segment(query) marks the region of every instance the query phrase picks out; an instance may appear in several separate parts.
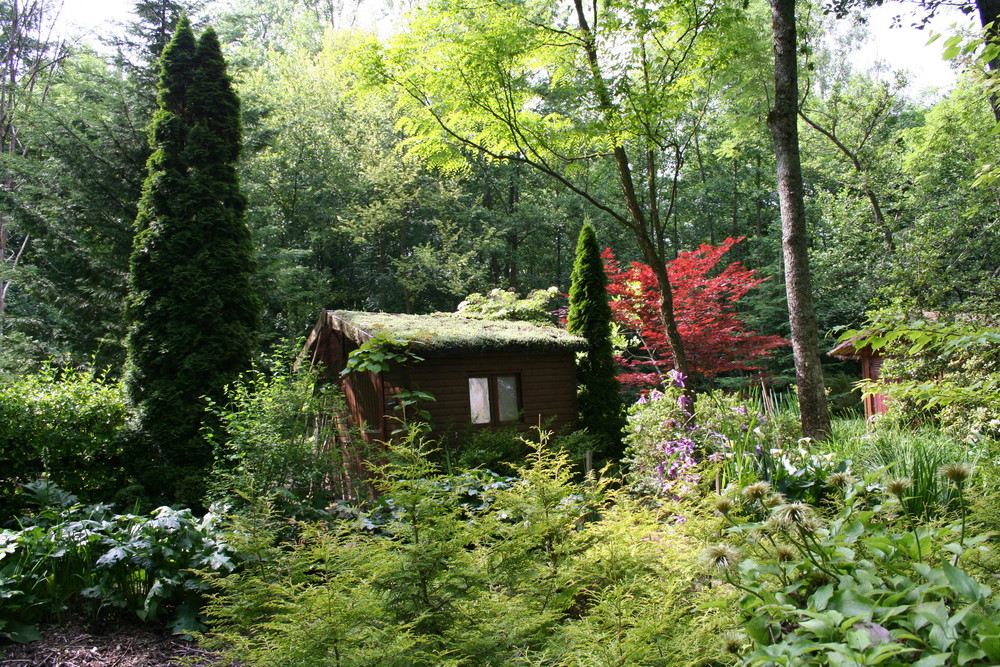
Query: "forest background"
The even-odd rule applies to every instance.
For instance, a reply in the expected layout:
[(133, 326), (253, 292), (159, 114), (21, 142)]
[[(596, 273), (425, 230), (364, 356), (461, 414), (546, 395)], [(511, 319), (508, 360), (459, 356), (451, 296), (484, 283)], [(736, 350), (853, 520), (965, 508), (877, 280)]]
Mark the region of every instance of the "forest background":
[[(467, 439), (458, 468), (413, 426), (372, 479), (382, 499), (359, 508), (327, 495), (336, 453), (318, 450), (315, 426), (337, 400), (336, 392), (315, 392), (315, 374), (260, 364), (229, 386), (199, 444), (214, 446), (208, 497), (223, 514), (161, 507), (148, 514), (111, 515), (102, 500), (141, 512), (140, 496), (118, 482), (120, 448), (135, 411), (117, 381), (125, 357), (123, 304), (145, 298), (125, 291), (134, 230), (154, 230), (148, 194), (162, 178), (165, 149), (147, 161), (157, 58), (182, 13), (217, 29), (242, 101), (246, 145), (239, 163), (258, 268), (250, 300), (264, 305), (261, 351), (273, 351), (306, 331), (322, 307), (419, 312), (452, 309), (470, 293), (567, 285), (574, 239), (589, 220), (625, 279), (648, 293), (652, 280), (631, 261), (659, 258), (679, 271), (676, 303), (705, 314), (727, 278), (739, 275), (739, 313), (763, 341), (788, 332), (773, 145), (766, 127), (776, 108), (768, 7), (761, 3), (603, 3), (600, 13), (552, 2), (428, 2), (379, 37), (350, 27), (357, 8), (318, 2), (135, 3), (135, 20), (98, 50), (48, 38), (54, 9), (42, 1), (0, 0), (4, 75), (0, 107), (0, 378), (10, 452), (5, 474), (26, 480), (42, 467), (50, 476), (23, 485), (16, 503), (33, 507), (1, 533), (0, 636), (19, 642), (38, 640), (41, 622), (76, 610), (96, 616), (113, 607), (186, 633), (210, 630), (202, 645), (250, 664), (765, 664), (813, 653), (819, 664), (868, 664), (906, 653), (900, 664), (996, 664), (1000, 659), (1000, 608), (989, 585), (1000, 568), (988, 542), (997, 532), (997, 370), (998, 186), (995, 86), (974, 38), (947, 37), (942, 47), (966, 69), (955, 88), (942, 98), (908, 98), (903, 77), (850, 69), (851, 38), (827, 47), (828, 8), (799, 4), (799, 109), (810, 259), (820, 332), (893, 314), (888, 327), (868, 339), (908, 350), (892, 372), (895, 411), (869, 425), (851, 412), (822, 443), (800, 437), (792, 393), (702, 391), (694, 404), (683, 373), (628, 407), (622, 478), (577, 478), (570, 461), (590, 443), (578, 432), (523, 439), (489, 430)], [(747, 268), (716, 267), (701, 287), (690, 279), (724, 249)], [(789, 355), (778, 353), (763, 368), (775, 386), (790, 382)], [(194, 89), (161, 85), (159, 121)], [(739, 384), (750, 369), (735, 364), (718, 384)], [(922, 310), (925, 330), (898, 324)], [(194, 54), (219, 51), (213, 31)], [(512, 478), (482, 469), (508, 463)], [(704, 352), (704, 330), (693, 334), (693, 348)]]
[[(0, 160), (0, 370), (17, 373), (49, 358), (91, 359), (98, 367), (120, 368), (124, 355), (122, 309), (135, 214), (148, 150), (146, 131), (152, 114), (155, 60), (182, 9), (218, 30), (243, 104), (246, 144), (240, 170), (258, 256), (257, 290), (265, 305), (264, 348), (303, 334), (323, 307), (410, 312), (451, 311), (466, 295), (498, 287), (523, 292), (552, 285), (567, 289), (574, 241), (585, 219), (594, 222), (600, 240), (622, 263), (643, 257), (633, 237), (594, 202), (614, 201), (618, 187), (609, 154), (599, 148), (616, 129), (587, 121), (588, 98), (547, 99), (539, 117), (565, 131), (567, 158), (564, 180), (553, 179), (518, 161), (491, 159), (486, 153), (444, 141), (409, 88), (391, 79), (370, 54), (379, 50), (414, 82), (416, 57), (433, 27), (426, 11), (404, 20), (406, 7), (279, 0), (272, 2), (137, 2), (123, 32), (98, 47), (50, 38), (55, 6), (4, 2), (4, 13), (20, 8), (21, 23), (5, 23), (3, 150)], [(965, 74), (945, 97), (910, 97), (902, 73), (856, 70), (845, 55), (857, 48), (858, 32), (842, 31), (839, 43), (824, 37), (833, 20), (820, 5), (800, 7), (802, 135), (812, 276), (820, 329), (832, 344), (836, 327), (860, 325), (873, 310), (995, 311), (999, 194), (995, 173), (995, 120), (973, 74)], [(684, 54), (663, 94), (631, 100), (661, 120), (649, 155), (657, 184), (644, 204), (655, 216), (665, 258), (731, 237), (747, 237), (726, 255), (769, 278), (739, 303), (749, 329), (765, 334), (787, 334), (773, 150), (764, 119), (771, 103), (771, 48), (766, 5), (751, 2), (744, 8), (717, 6), (714, 20), (700, 26), (697, 54)], [(382, 13), (397, 26), (383, 39), (353, 28), (362, 12)], [(779, 383), (790, 380), (790, 354), (776, 354), (765, 368)], [(626, 49), (611, 55), (623, 72), (642, 65), (643, 57)], [(461, 11), (441, 3), (432, 15), (446, 18)], [(529, 93), (544, 81), (519, 81)], [(975, 66), (974, 52), (958, 56)]]

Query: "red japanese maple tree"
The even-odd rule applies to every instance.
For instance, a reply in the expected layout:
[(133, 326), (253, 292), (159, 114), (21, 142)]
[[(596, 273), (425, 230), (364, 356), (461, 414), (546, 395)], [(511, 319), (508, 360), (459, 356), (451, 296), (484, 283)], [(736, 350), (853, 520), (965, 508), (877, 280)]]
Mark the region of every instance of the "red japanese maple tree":
[[(768, 279), (734, 261), (720, 272), (713, 272), (723, 255), (742, 239), (727, 238), (721, 245), (702, 244), (697, 250), (682, 253), (667, 265), (673, 291), (674, 310), (691, 371), (710, 378), (724, 372), (760, 370), (752, 361), (768, 357), (775, 349), (789, 344), (789, 340), (777, 335), (767, 335), (745, 330), (745, 323), (735, 309), (736, 303), (752, 289)], [(637, 386), (656, 386), (662, 384), (664, 375), (671, 365), (669, 348), (659, 315), (660, 294), (655, 277), (649, 266), (637, 261), (625, 268), (621, 267), (607, 248), (602, 255), (610, 282), (607, 288), (615, 321), (640, 337), (642, 343), (638, 350), (620, 361), (628, 371), (619, 377), (622, 382)]]

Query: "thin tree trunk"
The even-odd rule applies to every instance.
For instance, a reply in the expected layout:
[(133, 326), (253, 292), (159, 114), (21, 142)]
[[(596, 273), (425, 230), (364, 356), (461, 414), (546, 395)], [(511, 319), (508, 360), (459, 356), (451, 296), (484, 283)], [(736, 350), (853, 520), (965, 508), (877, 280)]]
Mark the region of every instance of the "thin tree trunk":
[[(508, 286), (516, 291), (519, 287), (518, 274), (518, 254), (520, 242), (516, 227), (508, 233), (509, 262), (508, 271)], [(520, 165), (514, 164), (511, 177), (508, 186), (507, 208), (510, 215), (514, 218), (520, 199)]]
[[(706, 194), (707, 194), (707, 180), (701, 151), (700, 150), (700, 143), (697, 135), (695, 135), (694, 142), (695, 153), (698, 164), (698, 170), (701, 183)], [(708, 215), (709, 239), (712, 246), (716, 245), (716, 237), (714, 219), (713, 215)]]
[[(984, 27), (988, 25), (992, 26), (988, 34), (993, 40), (1000, 39), (1000, 0), (976, 0), (976, 4), (980, 18), (981, 24)], [(997, 122), (1000, 123), (1000, 102), (996, 94), (992, 94), (989, 99), (990, 104)], [(1000, 56), (988, 62), (988, 66), (995, 76), (1000, 76)]]
[[(733, 157), (733, 181), (732, 204), (731, 209), (732, 227), (733, 231), (732, 236), (734, 238), (738, 237), (738, 222), (739, 200), (739, 165), (738, 158)], [(715, 243), (713, 238), (712, 243)]]
[[(639, 244), (646, 262), (653, 269), (661, 293), (660, 316), (669, 343), (675, 369), (686, 376), (689, 372), (686, 355), (673, 311), (672, 290), (662, 252), (657, 252), (655, 240), (651, 237), (649, 224), (636, 192), (631, 168), (624, 147), (620, 144), (613, 147), (613, 153), (619, 177), (619, 183), (629, 215), (629, 227), (633, 232)], [(587, 20), (582, 0), (573, 0), (583, 39), (583, 44), (594, 85), (600, 110), (607, 118), (612, 118), (617, 111), (600, 71), (596, 40)]]
[(761, 156), (758, 154), (756, 158), (755, 181), (755, 230), (758, 237), (763, 235), (762, 215), (763, 205), (761, 198)]
[[(25, 5), (15, 0), (8, 8), (6, 38), (0, 57), (0, 154), (13, 154), (26, 155), (28, 149), (19, 136), (18, 114), (33, 94), (37, 83), (61, 61), (63, 55), (61, 47), (48, 52), (54, 46), (43, 33), (57, 17), (47, 20), (45, 4), (36, 0)], [(30, 237), (26, 232), (17, 242), (11, 226), (11, 217), (7, 214), (0, 214), (0, 267), (12, 277), (29, 245)], [(0, 333), (3, 328), (8, 302), (8, 292), (15, 278), (7, 277), (0, 280)], [(9, 176), (0, 185), (0, 189), (12, 194), (18, 186), (15, 180)], [(46, 87), (39, 96), (44, 100), (48, 92)], [(34, 38), (31, 32), (38, 32)]]
[(778, 189), (782, 224), (782, 242), (796, 379), (803, 435), (819, 440), (825, 439), (831, 430), (818, 344), (818, 327), (812, 299), (808, 259), (804, 195), (797, 128), (798, 96), (795, 11), (795, 0), (771, 0), (775, 61), (775, 105), (768, 115), (768, 122), (775, 144)]
[(857, 175), (861, 177), (863, 183), (859, 190), (867, 197), (871, 205), (876, 225), (882, 233), (888, 251), (894, 253), (896, 249), (891, 229), (886, 221), (876, 194), (870, 183), (870, 176), (861, 163), (860, 158), (843, 143), (836, 134), (835, 130), (830, 130), (822, 126), (807, 116), (801, 109), (799, 114), (805, 122), (829, 139), (850, 161)]

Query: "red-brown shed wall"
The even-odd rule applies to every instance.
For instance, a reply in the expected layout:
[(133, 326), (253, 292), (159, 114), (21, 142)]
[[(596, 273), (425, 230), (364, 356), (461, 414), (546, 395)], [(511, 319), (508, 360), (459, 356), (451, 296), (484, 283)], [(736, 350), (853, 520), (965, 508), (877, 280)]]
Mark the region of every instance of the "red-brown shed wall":
[(471, 412), (468, 383), (470, 377), (503, 374), (520, 376), (522, 415), (519, 427), (526, 430), (552, 419), (551, 428), (557, 428), (575, 422), (577, 410), (574, 354), (569, 351), (541, 352), (464, 353), (430, 358), (403, 368), (396, 368), (383, 374), (384, 390), (387, 398), (404, 388), (429, 392), (436, 400), (418, 406), (428, 411), (438, 434), (452, 430), (463, 431), (471, 426)]

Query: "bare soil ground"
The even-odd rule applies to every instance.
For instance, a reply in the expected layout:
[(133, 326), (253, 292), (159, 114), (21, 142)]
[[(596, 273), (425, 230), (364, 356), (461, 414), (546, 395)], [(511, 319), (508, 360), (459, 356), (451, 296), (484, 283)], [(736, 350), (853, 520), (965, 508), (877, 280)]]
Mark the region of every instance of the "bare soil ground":
[(216, 655), (199, 649), (195, 643), (170, 634), (165, 630), (143, 626), (118, 625), (112, 628), (91, 628), (73, 623), (44, 627), (41, 640), (24, 645), (0, 643), (0, 666), (7, 667), (153, 667), (184, 665), (191, 667), (203, 667), (220, 664)]

